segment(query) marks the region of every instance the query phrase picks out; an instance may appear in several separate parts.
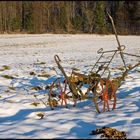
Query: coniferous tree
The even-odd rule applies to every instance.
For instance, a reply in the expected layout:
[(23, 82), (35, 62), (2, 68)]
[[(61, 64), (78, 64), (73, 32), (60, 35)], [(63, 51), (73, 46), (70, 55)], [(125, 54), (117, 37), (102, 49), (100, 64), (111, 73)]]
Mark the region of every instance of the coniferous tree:
[(139, 17), (140, 9), (140, 1), (0, 1), (0, 33), (22, 32), (31, 33), (51, 33), (49, 32), (56, 33), (101, 33), (99, 34), (113, 33), (112, 27), (106, 13), (106, 9), (109, 11), (113, 18), (116, 26), (117, 32), (120, 34), (140, 34), (140, 15)]

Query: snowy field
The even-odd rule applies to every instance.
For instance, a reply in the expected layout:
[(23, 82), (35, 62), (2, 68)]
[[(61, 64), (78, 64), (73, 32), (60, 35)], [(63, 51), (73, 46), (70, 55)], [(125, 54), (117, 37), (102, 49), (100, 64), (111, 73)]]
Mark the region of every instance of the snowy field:
[[(26, 139), (43, 138), (58, 139), (56, 138), (69, 139), (91, 139), (100, 138), (100, 135), (89, 135), (91, 131), (104, 126), (112, 127), (127, 133), (127, 138), (132, 138), (136, 139), (140, 138), (140, 66), (131, 71), (122, 86), (117, 90), (117, 105), (115, 110), (98, 114), (95, 108), (94, 103), (85, 101), (79, 102), (75, 108), (71, 105), (67, 108), (59, 106), (53, 110), (43, 104), (41, 99), (46, 100), (48, 91), (44, 88), (49, 84), (57, 77), (61, 77), (63, 76), (61, 72), (57, 67), (57, 65), (54, 60), (54, 56), (55, 54), (59, 55), (62, 64), (67, 73), (70, 73), (73, 68), (77, 68), (82, 73), (88, 74), (99, 57), (98, 51), (101, 47), (105, 50), (115, 50), (118, 46), (114, 35), (66, 35), (44, 34), (40, 35), (24, 34), (18, 34), (14, 35), (0, 35), (0, 138), (22, 138)], [(120, 44), (126, 46), (125, 52), (133, 54), (140, 55), (140, 36), (119, 36)], [(118, 54), (113, 60), (111, 66), (115, 68), (119, 67), (123, 65)], [(140, 59), (132, 56), (126, 57), (125, 58), (127, 64), (135, 65)], [(43, 90), (33, 90), (34, 86), (40, 86)], [(40, 119), (37, 115), (39, 113), (44, 113), (44, 118)], [(48, 75), (48, 77), (41, 77), (42, 73)], [(37, 106), (32, 104), (38, 102)], [(115, 73), (111, 73), (113, 77)], [(36, 99), (34, 95), (38, 96)], [(34, 72), (34, 75), (30, 73)]]

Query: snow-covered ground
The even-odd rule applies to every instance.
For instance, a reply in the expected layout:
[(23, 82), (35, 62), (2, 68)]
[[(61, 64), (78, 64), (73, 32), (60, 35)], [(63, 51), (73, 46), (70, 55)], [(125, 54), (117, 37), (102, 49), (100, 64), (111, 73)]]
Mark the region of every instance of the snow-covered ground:
[[(99, 135), (88, 135), (91, 131), (104, 126), (107, 126), (115, 128), (121, 131), (127, 131), (127, 138), (140, 138), (140, 66), (131, 71), (123, 84), (117, 92), (117, 105), (115, 110), (98, 114), (95, 108), (94, 103), (85, 101), (78, 102), (77, 107), (72, 107), (70, 103), (69, 108), (58, 106), (52, 111), (49, 106), (45, 106), (42, 101), (47, 99), (48, 90), (45, 90), (45, 86), (51, 83), (57, 77), (61, 77), (63, 76), (61, 72), (57, 67), (57, 65), (54, 60), (54, 55), (57, 54), (62, 61), (61, 63), (68, 74), (70, 73), (73, 68), (77, 68), (82, 73), (88, 74), (99, 57), (98, 51), (101, 47), (105, 50), (115, 50), (118, 46), (114, 35), (89, 35), (47, 34), (38, 35), (26, 34), (18, 34), (14, 35), (0, 35), (0, 138), (43, 138), (82, 139), (90, 139), (99, 138)], [(140, 36), (119, 36), (120, 44), (126, 46), (125, 52), (133, 54), (140, 55)], [(116, 68), (122, 66), (123, 64), (120, 59), (119, 53), (117, 54), (111, 64), (112, 68)], [(132, 56), (129, 56), (125, 58), (127, 64), (135, 65), (140, 59)], [(31, 89), (36, 86), (40, 86), (44, 89), (38, 91)], [(44, 113), (44, 118), (40, 119), (37, 115), (37, 113)], [(40, 74), (47, 74), (49, 77), (41, 77)], [(33, 105), (34, 102), (39, 102), (37, 106)], [(8, 78), (4, 77), (6, 75), (10, 76)], [(33, 72), (35, 73), (34, 75), (30, 74)], [(115, 74), (111, 72), (112, 76)], [(34, 95), (36, 95), (36, 99)]]

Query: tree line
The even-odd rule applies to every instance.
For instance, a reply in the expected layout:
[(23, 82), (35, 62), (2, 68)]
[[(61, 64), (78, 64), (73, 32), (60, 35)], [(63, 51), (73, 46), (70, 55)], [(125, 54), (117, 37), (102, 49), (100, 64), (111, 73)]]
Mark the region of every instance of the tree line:
[(118, 34), (136, 34), (136, 35), (140, 34), (140, 1), (0, 1), (0, 33), (57, 33), (87, 33), (108, 34), (113, 33), (111, 24), (107, 16), (106, 11), (107, 9), (114, 19)]

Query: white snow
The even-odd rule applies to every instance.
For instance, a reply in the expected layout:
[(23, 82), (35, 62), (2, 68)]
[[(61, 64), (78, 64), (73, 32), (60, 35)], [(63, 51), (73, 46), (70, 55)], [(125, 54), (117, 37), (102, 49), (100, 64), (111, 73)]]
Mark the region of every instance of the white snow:
[[(44, 96), (49, 92), (47, 90), (37, 91), (30, 89), (35, 86), (40, 86), (44, 88), (47, 84), (49, 84), (58, 77), (62, 77), (63, 76), (61, 72), (57, 67), (57, 65), (54, 60), (54, 55), (58, 54), (62, 62), (61, 63), (68, 74), (71, 73), (72, 68), (78, 68), (81, 73), (88, 74), (100, 55), (96, 53), (101, 47), (105, 50), (115, 50), (118, 46), (114, 35), (99, 35), (91, 34), (81, 35), (77, 34), (73, 35), (65, 34), (40, 34), (36, 35), (28, 34), (17, 34), (13, 35), (0, 35), (0, 69), (3, 69), (4, 64), (10, 67), (8, 70), (0, 70), (0, 138), (47, 138), (54, 139), (52, 138), (73, 139), (96, 139), (101, 137), (98, 135), (88, 135), (91, 131), (104, 126), (113, 127), (121, 131), (127, 131), (127, 138), (140, 138), (140, 66), (131, 71), (122, 86), (117, 90), (117, 106), (115, 110), (109, 112), (97, 113), (93, 102), (83, 101), (79, 102), (75, 108), (70, 103), (68, 108), (62, 107), (60, 105), (53, 110), (51, 110), (49, 106), (46, 107), (41, 101), (41, 99), (46, 100), (48, 96)], [(120, 44), (126, 46), (125, 52), (133, 54), (140, 55), (140, 36), (119, 36)], [(123, 66), (118, 53), (113, 60), (111, 66), (113, 68)], [(129, 56), (125, 58), (127, 64), (135, 65), (140, 59), (132, 56)], [(50, 74), (50, 78), (44, 77), (39, 77), (38, 75), (44, 73)], [(45, 114), (44, 118), (40, 119), (36, 114), (41, 112)], [(7, 79), (2, 76), (4, 75), (10, 75), (14, 77), (14, 79)], [(38, 107), (30, 104), (34, 102), (39, 102)], [(35, 72), (36, 75), (30, 75), (30, 72)], [(33, 96), (37, 94), (38, 100)], [(110, 74), (114, 75), (116, 71), (115, 71)], [(44, 62), (44, 65), (39, 63)]]

